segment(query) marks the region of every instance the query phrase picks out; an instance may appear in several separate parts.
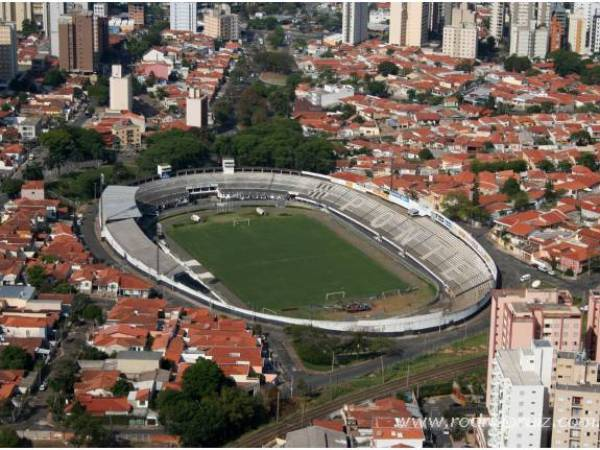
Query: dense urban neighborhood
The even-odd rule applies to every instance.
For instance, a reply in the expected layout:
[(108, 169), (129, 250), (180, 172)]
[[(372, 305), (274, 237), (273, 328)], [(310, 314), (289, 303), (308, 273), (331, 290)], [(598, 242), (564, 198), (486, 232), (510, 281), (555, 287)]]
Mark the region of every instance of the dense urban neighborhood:
[(0, 447), (217, 447), (328, 448), (599, 447), (600, 431), (600, 3), (594, 2), (174, 2), (0, 2)]

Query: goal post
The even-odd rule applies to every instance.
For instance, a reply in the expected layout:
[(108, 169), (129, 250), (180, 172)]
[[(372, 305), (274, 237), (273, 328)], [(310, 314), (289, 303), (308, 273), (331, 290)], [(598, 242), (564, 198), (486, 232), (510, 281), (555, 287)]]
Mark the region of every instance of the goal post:
[(235, 227), (239, 225), (245, 225), (250, 226), (250, 219), (235, 219), (232, 221), (233, 227)]
[(346, 292), (342, 290), (343, 291), (337, 291), (327, 292), (325, 295), (325, 301), (328, 302), (332, 299), (335, 300), (341, 300), (345, 299), (346, 295)]

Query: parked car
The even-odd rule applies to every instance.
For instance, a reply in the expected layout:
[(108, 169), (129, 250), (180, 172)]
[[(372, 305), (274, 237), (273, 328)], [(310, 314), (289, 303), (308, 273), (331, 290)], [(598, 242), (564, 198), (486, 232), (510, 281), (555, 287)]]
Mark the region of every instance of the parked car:
[(522, 282), (526, 282), (530, 280), (531, 278), (531, 274), (524, 274), (520, 277), (520, 281)]

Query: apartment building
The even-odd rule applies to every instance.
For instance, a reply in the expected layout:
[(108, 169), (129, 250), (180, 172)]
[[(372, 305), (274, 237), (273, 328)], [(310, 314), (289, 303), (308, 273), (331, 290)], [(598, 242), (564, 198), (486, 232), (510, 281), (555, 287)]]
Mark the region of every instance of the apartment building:
[(201, 90), (197, 88), (189, 88), (188, 92), (188, 96), (186, 100), (186, 125), (192, 127), (205, 128), (208, 124), (208, 98), (206, 95), (202, 95)]
[(194, 2), (170, 2), (170, 30), (196, 32), (197, 26), (197, 4)]
[(588, 306), (586, 330), (585, 344), (588, 357), (592, 360), (600, 362), (600, 289), (596, 288), (589, 291), (588, 300)]
[(426, 2), (391, 2), (390, 13), (389, 44), (412, 47), (410, 46), (421, 47), (428, 41), (428, 36), (430, 9), (430, 4)]
[(544, 446), (548, 437), (548, 430), (543, 427), (544, 419), (548, 412), (548, 390), (551, 382), (553, 363), (553, 349), (549, 342), (542, 340), (534, 340), (529, 348), (510, 350), (499, 350), (494, 358), (491, 373), (489, 413), (490, 419), (487, 445), (492, 448), (501, 447), (539, 448)]
[(342, 4), (342, 42), (347, 44), (354, 45), (366, 40), (368, 36), (367, 26), (369, 17), (369, 4), (366, 2), (346, 2)]
[(228, 5), (220, 5), (204, 14), (204, 34), (216, 39), (226, 40), (226, 41), (239, 39), (239, 19), (237, 14), (232, 14)]
[(552, 426), (552, 447), (595, 448), (600, 445), (600, 388), (599, 367), (598, 363), (587, 358), (584, 353), (559, 352), (556, 359), (556, 378), (557, 382), (554, 388), (554, 406)]
[(82, 72), (88, 73), (97, 71), (103, 51), (108, 47), (108, 23), (106, 18), (93, 16), (93, 12), (85, 10), (72, 13), (73, 14), (62, 16), (59, 20), (59, 67), (65, 71)]
[(0, 84), (6, 86), (16, 75), (18, 71), (17, 56), (17, 52), (16, 48), (17, 42), (16, 32), (14, 23), (2, 23), (0, 26)]
[(443, 53), (452, 57), (467, 59), (475, 59), (477, 54), (477, 28), (475, 24), (475, 14), (467, 8), (466, 3), (457, 8), (453, 8), (451, 24), (443, 27)]
[(141, 3), (128, 3), (128, 16), (130, 20), (133, 20), (135, 27), (143, 27), (145, 24), (145, 5)]
[(110, 109), (114, 111), (130, 111), (132, 108), (132, 81), (130, 76), (123, 74), (121, 65), (112, 65), (112, 74), (109, 80), (109, 93)]
[(12, 2), (4, 1), (0, 3), (0, 22), (14, 22), (17, 31), (22, 31), (23, 20), (33, 20), (34, 15), (32, 2)]
[(556, 351), (579, 351), (581, 342), (581, 311), (573, 305), (572, 297), (569, 292), (555, 289), (515, 289), (513, 290), (497, 290), (493, 292), (491, 302), (491, 315), (488, 362), (488, 388), (486, 392), (486, 404), (490, 407), (490, 387), (493, 362), (497, 352), (501, 350), (528, 348), (535, 339), (545, 339), (553, 346)]

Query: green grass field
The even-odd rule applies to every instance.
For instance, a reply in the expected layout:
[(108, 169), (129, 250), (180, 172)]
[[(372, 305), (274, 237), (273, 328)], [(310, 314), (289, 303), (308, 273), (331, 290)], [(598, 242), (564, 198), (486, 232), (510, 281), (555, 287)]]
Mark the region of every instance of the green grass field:
[[(310, 305), (324, 305), (326, 292), (345, 291), (347, 298), (363, 298), (394, 289), (407, 289), (407, 283), (380, 265), (319, 221), (301, 214), (283, 214), (260, 217), (252, 214), (249, 225), (241, 223), (234, 227), (232, 221), (240, 215), (229, 214), (210, 216), (205, 223), (191, 224), (167, 225), (166, 232), (178, 245), (215, 275), (236, 295), (249, 306), (257, 310), (265, 307), (278, 312), (295, 309), (306, 314)], [(330, 304), (340, 300), (330, 298)]]

